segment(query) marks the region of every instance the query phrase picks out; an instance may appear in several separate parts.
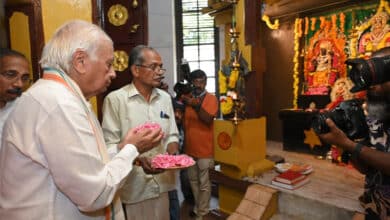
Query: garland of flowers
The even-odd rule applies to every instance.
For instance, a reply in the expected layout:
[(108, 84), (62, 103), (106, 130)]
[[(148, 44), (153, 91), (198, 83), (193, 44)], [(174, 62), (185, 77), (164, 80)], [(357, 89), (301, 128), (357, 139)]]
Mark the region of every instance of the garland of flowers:
[(314, 31), (315, 30), (316, 18), (317, 17), (313, 17), (309, 20), (311, 20), (311, 29), (309, 30)]
[(302, 19), (298, 18), (295, 20), (294, 37), (294, 56), (293, 60), (294, 66), (293, 80), (294, 78), (293, 85), (293, 92), (294, 96), (293, 103), (293, 108), (296, 109), (297, 109), (298, 105), (297, 102), (298, 96), (299, 72), (298, 67), (299, 69), (299, 62), (298, 64), (299, 54), (299, 39), (302, 35), (301, 24), (302, 26)]
[(344, 13), (340, 13), (339, 17), (340, 21), (340, 29), (341, 33), (344, 33), (345, 27), (345, 17)]
[(309, 29), (309, 18), (307, 17), (305, 17), (305, 32), (304, 30), (305, 37), (308, 33)]
[(233, 108), (233, 99), (237, 98), (235, 94), (236, 94), (235, 90), (237, 81), (239, 77), (239, 70), (234, 68), (231, 72), (230, 76), (226, 76), (220, 69), (218, 74), (219, 78), (219, 91), (221, 95), (220, 97), (221, 113), (225, 115), (231, 113)]
[(263, 14), (262, 19), (266, 24), (269, 28), (275, 30), (273, 29), (278, 29), (279, 27), (279, 19), (276, 19), (273, 25), (270, 21), (270, 20), (269, 16), (265, 15), (264, 16)]
[(331, 33), (336, 33), (337, 27), (337, 22), (336, 24), (337, 20), (337, 16), (338, 15), (334, 14), (332, 16), (331, 14), (332, 29)]

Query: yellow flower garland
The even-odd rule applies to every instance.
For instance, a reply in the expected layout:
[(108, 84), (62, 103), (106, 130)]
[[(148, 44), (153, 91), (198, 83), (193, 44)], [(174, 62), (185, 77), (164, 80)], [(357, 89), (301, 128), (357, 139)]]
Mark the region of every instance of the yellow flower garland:
[(309, 20), (311, 20), (311, 31), (314, 31), (315, 30), (316, 18), (317, 17), (313, 17)]
[(299, 39), (302, 35), (301, 25), (302, 23), (302, 19), (298, 18), (295, 20), (294, 37), (294, 56), (293, 60), (294, 66), (293, 80), (294, 78), (293, 85), (293, 93), (294, 97), (293, 102), (293, 108), (297, 110), (298, 106), (297, 102), (298, 96), (299, 72), (298, 70), (299, 66), (298, 60), (299, 56)]
[(221, 70), (220, 70), (218, 74), (219, 78), (219, 93), (222, 94), (226, 94), (227, 90), (227, 84), (226, 86), (227, 82), (226, 84), (227, 77), (223, 74)]
[(340, 13), (339, 17), (340, 21), (340, 30), (343, 34), (344, 33), (345, 23), (345, 17), (344, 13)]
[(265, 15), (264, 16), (263, 14), (262, 19), (266, 24), (269, 28), (275, 30), (273, 29), (278, 29), (279, 27), (279, 19), (276, 19), (273, 25), (270, 21), (270, 20), (269, 16)]
[(309, 18), (307, 17), (305, 17), (305, 32), (304, 30), (305, 37), (308, 33), (309, 27)]
[(229, 77), (228, 77), (220, 70), (218, 74), (219, 78), (219, 92), (221, 95), (220, 100), (221, 110), (224, 115), (232, 112), (233, 104), (233, 97), (227, 94), (229, 90), (230, 91), (234, 91), (235, 90), (237, 81), (239, 77), (239, 70), (235, 69), (234, 68), (231, 72)]
[(229, 79), (228, 87), (231, 89), (234, 89), (236, 87), (236, 83), (238, 79), (239, 73), (239, 71), (235, 69), (234, 68), (231, 72)]
[(224, 97), (221, 101), (220, 99), (221, 107), (221, 111), (223, 115), (230, 114), (232, 112), (233, 104), (233, 100), (229, 95), (228, 97)]

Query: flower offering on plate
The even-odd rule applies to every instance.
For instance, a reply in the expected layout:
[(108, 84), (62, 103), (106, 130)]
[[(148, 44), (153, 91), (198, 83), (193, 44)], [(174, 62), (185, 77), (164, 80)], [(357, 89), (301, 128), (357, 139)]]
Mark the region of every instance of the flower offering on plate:
[(189, 167), (195, 164), (195, 162), (192, 157), (188, 157), (190, 156), (184, 154), (178, 155), (159, 154), (152, 158), (151, 165), (153, 168), (166, 169), (181, 169)]

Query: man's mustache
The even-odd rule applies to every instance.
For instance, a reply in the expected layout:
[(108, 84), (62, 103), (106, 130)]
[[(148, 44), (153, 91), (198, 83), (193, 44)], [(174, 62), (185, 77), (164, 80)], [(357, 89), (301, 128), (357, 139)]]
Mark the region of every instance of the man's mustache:
[(14, 94), (18, 95), (19, 97), (22, 93), (22, 88), (15, 88), (7, 90), (7, 93)]

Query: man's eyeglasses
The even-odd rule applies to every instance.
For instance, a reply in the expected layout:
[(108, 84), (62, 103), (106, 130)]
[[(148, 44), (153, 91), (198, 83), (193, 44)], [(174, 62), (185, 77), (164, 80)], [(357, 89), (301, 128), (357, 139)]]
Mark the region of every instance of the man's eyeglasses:
[(15, 71), (11, 70), (9, 71), (7, 71), (0, 73), (0, 75), (7, 79), (7, 80), (12, 81), (17, 81), (20, 77), (20, 79), (23, 84), (27, 84), (31, 83), (30, 75), (22, 74), (24, 75), (19, 76), (19, 73)]
[(160, 67), (162, 66), (151, 64), (153, 65), (146, 65), (138, 64), (135, 66), (137, 66), (149, 69), (155, 72), (162, 74), (166, 72), (166, 69), (162, 68)]

